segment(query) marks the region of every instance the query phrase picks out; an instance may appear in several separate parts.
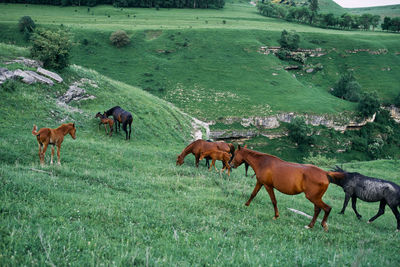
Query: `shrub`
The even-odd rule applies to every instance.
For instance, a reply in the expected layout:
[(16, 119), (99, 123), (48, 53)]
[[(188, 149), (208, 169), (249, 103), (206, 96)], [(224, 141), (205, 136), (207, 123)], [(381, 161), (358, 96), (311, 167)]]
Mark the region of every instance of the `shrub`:
[(34, 22), (30, 16), (24, 16), (19, 19), (18, 27), (20, 32), (24, 32), (27, 31), (31, 33), (32, 32), (33, 32), (36, 26)]
[(1, 83), (1, 87), (4, 91), (9, 92), (14, 92), (17, 86), (17, 81), (13, 79), (10, 79), (6, 80), (2, 85)]
[(130, 39), (126, 32), (122, 30), (119, 30), (111, 34), (110, 38), (111, 44), (119, 48), (127, 45), (130, 43)]
[(281, 49), (280, 48), (276, 54), (277, 57), (282, 60), (288, 60), (286, 59), (290, 58), (290, 51), (286, 49), (282, 48)]
[(365, 93), (362, 94), (358, 107), (358, 110), (361, 116), (364, 117), (369, 117), (371, 116), (379, 110), (380, 106), (377, 93), (375, 91), (369, 94)]
[(296, 143), (302, 150), (313, 143), (312, 130), (311, 126), (306, 124), (304, 117), (295, 117), (288, 126), (288, 135), (289, 139)]
[(332, 167), (336, 165), (337, 164), (337, 160), (334, 158), (328, 158), (325, 156), (320, 154), (314, 155), (311, 152), (308, 157), (303, 158), (303, 162), (315, 165), (319, 167)]
[(70, 37), (68, 33), (60, 30), (56, 31), (44, 30), (37, 30), (33, 35), (33, 45), (31, 49), (31, 56), (43, 62), (44, 67), (56, 69), (62, 69), (68, 66), (71, 47)]
[(342, 74), (339, 80), (334, 86), (332, 92), (333, 95), (340, 98), (353, 102), (355, 102), (359, 101), (360, 97), (360, 91), (361, 87), (352, 74), (353, 73), (345, 73), (343, 74)]
[(399, 108), (400, 108), (400, 94), (398, 95), (397, 96), (394, 101), (394, 105)]
[(278, 41), (282, 48), (284, 48), (292, 51), (297, 49), (299, 48), (300, 36), (294, 32), (289, 32), (285, 30), (283, 30), (280, 38)]

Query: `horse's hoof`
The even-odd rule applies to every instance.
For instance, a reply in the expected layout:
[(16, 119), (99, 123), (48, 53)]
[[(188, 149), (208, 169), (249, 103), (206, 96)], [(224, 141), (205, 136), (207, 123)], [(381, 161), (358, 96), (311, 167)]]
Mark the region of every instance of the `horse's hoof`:
[(369, 220), (368, 219), (367, 224), (370, 224), (372, 222)]
[(273, 220), (277, 220), (279, 216), (275, 216), (274, 215)]
[(400, 229), (396, 229), (395, 233), (396, 232), (400, 232)]
[(245, 205), (248, 206), (251, 204), (246, 202)]
[(307, 225), (303, 227), (305, 227), (305, 229), (311, 229), (311, 227)]

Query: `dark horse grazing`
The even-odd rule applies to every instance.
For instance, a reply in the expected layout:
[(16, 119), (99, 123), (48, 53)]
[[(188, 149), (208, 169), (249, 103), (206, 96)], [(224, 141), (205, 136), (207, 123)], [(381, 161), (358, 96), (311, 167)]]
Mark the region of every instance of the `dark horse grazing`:
[(328, 175), (338, 179), (345, 174), (338, 172), (327, 172), (315, 166), (287, 162), (282, 160), (277, 157), (268, 154), (262, 153), (245, 148), (239, 146), (234, 155), (231, 166), (236, 168), (246, 161), (252, 167), (256, 175), (257, 181), (256, 185), (249, 199), (245, 205), (249, 205), (252, 200), (264, 185), (269, 195), (275, 211), (274, 219), (279, 217), (276, 198), (275, 199), (274, 188), (285, 194), (292, 195), (298, 194), (304, 192), (307, 199), (311, 201), (314, 205), (314, 215), (310, 223), (306, 228), (312, 228), (322, 208), (325, 213), (321, 224), (326, 232), (328, 230), (327, 219), (332, 208), (322, 201), (322, 197), (326, 191), (329, 185)]
[[(126, 135), (126, 140), (130, 139), (131, 133), (131, 125), (133, 120), (132, 115), (131, 113), (124, 110), (120, 107), (116, 106), (106, 111), (105, 113), (107, 117), (112, 115), (115, 123), (115, 128), (117, 133), (119, 128), (120, 131), (120, 125), (122, 122), (123, 126), (123, 130), (125, 131)], [(127, 125), (129, 125), (129, 129), (127, 131)]]
[(377, 214), (368, 220), (368, 224), (384, 214), (385, 206), (388, 205), (391, 209), (397, 221), (397, 231), (400, 231), (400, 214), (398, 210), (400, 203), (400, 186), (392, 182), (384, 180), (366, 176), (356, 172), (350, 173), (345, 171), (337, 166), (336, 167), (335, 171), (343, 173), (345, 175), (344, 179), (338, 179), (330, 178), (331, 182), (342, 187), (345, 193), (345, 198), (342, 210), (341, 210), (340, 214), (344, 214), (346, 208), (350, 198), (352, 198), (352, 207), (358, 219), (361, 219), (362, 216), (357, 212), (356, 205), (357, 198), (369, 202), (375, 202), (380, 201), (379, 209)]
[(177, 158), (176, 165), (182, 165), (184, 162), (184, 158), (190, 153), (194, 155), (196, 160), (196, 166), (197, 168), (199, 164), (199, 160), (201, 153), (206, 152), (212, 150), (218, 150), (229, 153), (233, 154), (235, 148), (234, 148), (233, 144), (231, 144), (223, 142), (211, 142), (199, 139), (193, 142), (187, 146)]

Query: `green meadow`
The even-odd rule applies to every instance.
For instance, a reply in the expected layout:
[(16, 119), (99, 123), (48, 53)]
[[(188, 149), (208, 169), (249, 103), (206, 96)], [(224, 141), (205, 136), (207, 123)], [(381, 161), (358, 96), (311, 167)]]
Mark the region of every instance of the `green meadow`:
[[(176, 166), (176, 157), (192, 138), (192, 117), (208, 120), (230, 117), (243, 117), (288, 112), (320, 114), (338, 114), (355, 111), (356, 105), (330, 96), (329, 89), (343, 70), (352, 69), (364, 91), (377, 90), (383, 102), (391, 103), (398, 92), (400, 66), (397, 52), (400, 48), (398, 35), (379, 32), (354, 32), (321, 29), (258, 16), (255, 8), (246, 3), (227, 3), (223, 10), (116, 9), (110, 6), (86, 7), (65, 7), (0, 4), (0, 67), (31, 69), (19, 64), (4, 65), (5, 61), (21, 56), (29, 57), (29, 45), (17, 31), (18, 18), (25, 15), (31, 16), (39, 27), (67, 29), (73, 36), (75, 44), (71, 60), (73, 64), (59, 73), (65, 81), (52, 87), (40, 84), (27, 85), (17, 80), (14, 89), (0, 86), (0, 266), (99, 266), (295, 266), (397, 266), (400, 262), (399, 246), (400, 236), (396, 230), (396, 221), (390, 209), (372, 224), (365, 223), (378, 211), (379, 204), (358, 201), (357, 206), (363, 218), (359, 221), (349, 205), (344, 215), (337, 214), (343, 206), (344, 195), (343, 190), (332, 183), (322, 199), (333, 208), (328, 220), (329, 231), (325, 233), (319, 223), (312, 229), (304, 229), (311, 219), (292, 212), (289, 207), (312, 215), (313, 205), (302, 195), (291, 196), (275, 192), (281, 217), (273, 221), (273, 209), (267, 193), (262, 189), (249, 207), (244, 206), (256, 183), (251, 169), (245, 178), (243, 166), (233, 170), (230, 177), (207, 170), (203, 161), (196, 169), (193, 155), (189, 155), (182, 166)], [(309, 59), (310, 64), (323, 63), (323, 70), (309, 75), (303, 72), (288, 72), (282, 69), (288, 64), (271, 55), (263, 55), (257, 52), (260, 46), (276, 45), (282, 29), (295, 30), (302, 35), (301, 46), (307, 48), (320, 47), (330, 52), (324, 57)], [(46, 152), (46, 165), (40, 167), (37, 140), (31, 133), (33, 125), (55, 128), (63, 122), (76, 122), (77, 139), (66, 136), (61, 148), (61, 166), (49, 164), (51, 149)], [(132, 140), (126, 141), (122, 133), (107, 137), (94, 115), (118, 104), (133, 113)], [(363, 162), (348, 157), (342, 165), (344, 169), (400, 183), (398, 159)], [(93, 82), (81, 85), (94, 99), (61, 105), (56, 101), (72, 83), (86, 78)], [(118, 50), (109, 44), (109, 35), (120, 28), (131, 36), (131, 44)], [(267, 148), (287, 155), (300, 153), (283, 137)], [(373, 55), (366, 52), (351, 55), (345, 51), (358, 48), (387, 49), (387, 54)], [(259, 137), (249, 142), (250, 146), (265, 142)]]

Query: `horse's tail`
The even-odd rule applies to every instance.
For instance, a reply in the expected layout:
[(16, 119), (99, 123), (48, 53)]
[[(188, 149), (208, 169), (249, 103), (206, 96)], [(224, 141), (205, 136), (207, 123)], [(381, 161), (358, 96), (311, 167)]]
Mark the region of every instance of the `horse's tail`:
[(330, 171), (332, 172), (327, 172), (327, 176), (330, 183), (336, 183), (336, 180), (339, 179), (344, 179), (346, 177), (346, 173), (344, 172), (336, 172)]
[(33, 126), (32, 134), (36, 136), (40, 134), (37, 132), (37, 127), (38, 126), (34, 125)]

